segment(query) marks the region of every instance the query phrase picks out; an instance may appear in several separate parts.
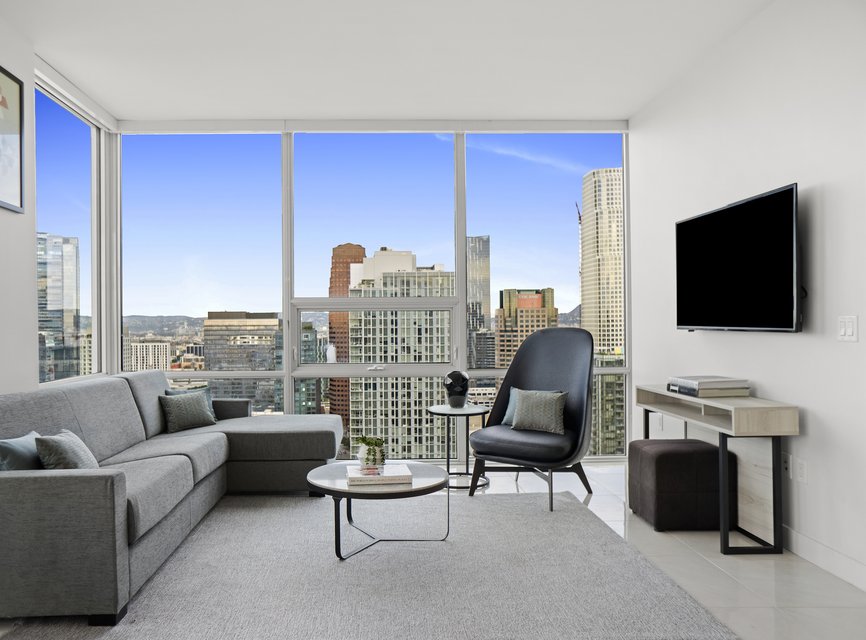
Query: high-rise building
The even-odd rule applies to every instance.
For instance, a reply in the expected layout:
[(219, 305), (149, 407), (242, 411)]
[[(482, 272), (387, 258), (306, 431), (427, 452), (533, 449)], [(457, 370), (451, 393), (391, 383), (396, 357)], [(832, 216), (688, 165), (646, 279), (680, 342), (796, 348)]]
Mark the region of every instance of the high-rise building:
[(93, 371), (93, 332), (87, 331), (78, 335), (78, 369), (83, 376), (90, 375)]
[[(316, 414), (322, 412), (322, 381), (318, 378), (308, 378), (294, 380), (294, 413), (299, 414)], [(301, 328), (301, 338), (300, 342), (301, 362), (308, 363), (323, 361), (320, 357), (321, 353), (318, 342), (317, 332), (311, 322), (303, 322)]]
[(128, 348), (124, 350), (125, 359), (123, 365), (123, 371), (162, 370), (170, 369), (172, 355), (171, 350), (171, 343), (167, 341), (136, 341), (129, 343)]
[(467, 236), (467, 321), (469, 330), (491, 329), (490, 286), (490, 237), (486, 236)]
[(596, 353), (622, 356), (624, 344), (624, 265), (623, 261), (624, 235), (623, 181), (621, 168), (610, 168), (591, 171), (583, 177), (583, 208), (580, 221), (581, 315), (581, 326), (593, 335)]
[[(242, 312), (209, 312), (203, 328), (203, 349), (205, 368), (210, 371), (273, 371), (281, 368), (282, 342), (281, 321), (277, 313), (252, 313)], [(227, 377), (223, 379), (210, 380), (209, 385), (214, 397), (237, 398), (252, 398), (254, 410), (261, 412), (282, 410), (282, 401), (277, 396), (273, 378), (268, 379), (236, 378)]]
[[(583, 210), (580, 218), (581, 276), (581, 325), (594, 336), (596, 368), (624, 365), (624, 218), (623, 176), (621, 167), (590, 171), (583, 177)], [(625, 453), (625, 379), (623, 374), (595, 375), (593, 397), (593, 419), (591, 455), (621, 455)]]
[(520, 345), (532, 333), (543, 328), (554, 327), (558, 325), (558, 311), (554, 304), (554, 291), (551, 287), (538, 290), (508, 289), (500, 291), (500, 308), (496, 310), (495, 321), (495, 345), (496, 351), (495, 364), (497, 368), (507, 368)]
[[(329, 297), (338, 297), (343, 298), (349, 296), (350, 274), (351, 265), (361, 263), (366, 255), (365, 248), (357, 244), (345, 243), (333, 248), (332, 253), (329, 289)], [(335, 353), (337, 362), (348, 362), (348, 352), (349, 314), (345, 312), (330, 312), (328, 318), (328, 336)], [(347, 378), (331, 378), (328, 385), (329, 413), (342, 416), (344, 431), (349, 423), (349, 382)]]
[(481, 368), (491, 368), (495, 366), (495, 351), (487, 348), (488, 342), (484, 337), (478, 339), (477, 334), (491, 331), (490, 280), (490, 236), (469, 236), (467, 240), (467, 332), (468, 339), (467, 365), (470, 369)]
[[(349, 427), (352, 450), (356, 449), (357, 438), (362, 435), (386, 438), (389, 456), (396, 458), (445, 458), (443, 423), (433, 420), (426, 412), (426, 407), (443, 402), (443, 388), (441, 379), (425, 377), (371, 377), (349, 379), (351, 400)], [(349, 362), (368, 363), (419, 363), (446, 362), (450, 361), (451, 329), (450, 313), (442, 311), (378, 310), (349, 312)], [(444, 271), (442, 265), (417, 268), (414, 253), (382, 248), (371, 257), (351, 266), (350, 297), (397, 297), (454, 296), (454, 273)]]
[(40, 336), (40, 382), (55, 380), (92, 372), (81, 368), (79, 343), (80, 329), (80, 300), (79, 243), (78, 238), (37, 232), (37, 287), (38, 329)]
[(496, 353), (495, 332), (489, 329), (484, 328), (468, 332), (468, 361), (467, 365), (469, 369), (475, 369), (494, 368), (496, 365)]

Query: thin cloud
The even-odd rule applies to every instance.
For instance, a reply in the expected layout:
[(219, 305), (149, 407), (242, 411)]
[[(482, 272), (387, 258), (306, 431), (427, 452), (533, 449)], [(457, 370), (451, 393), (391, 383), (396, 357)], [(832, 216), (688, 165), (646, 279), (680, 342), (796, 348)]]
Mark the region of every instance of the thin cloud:
[[(493, 144), (488, 143), (477, 137), (467, 137), (466, 142), (467, 147), (494, 154), (509, 157), (544, 166), (550, 167), (563, 172), (582, 176), (590, 171), (589, 167), (583, 164), (572, 162), (564, 158), (531, 152), (518, 147)], [(443, 142), (452, 143), (454, 139), (453, 135), (437, 133), (433, 135), (436, 139)]]
[(474, 139), (466, 144), (472, 148), (502, 156), (515, 158), (532, 163), (550, 167), (568, 173), (583, 175), (589, 171), (588, 167), (582, 164), (573, 162), (563, 158), (536, 153), (515, 147), (491, 144)]

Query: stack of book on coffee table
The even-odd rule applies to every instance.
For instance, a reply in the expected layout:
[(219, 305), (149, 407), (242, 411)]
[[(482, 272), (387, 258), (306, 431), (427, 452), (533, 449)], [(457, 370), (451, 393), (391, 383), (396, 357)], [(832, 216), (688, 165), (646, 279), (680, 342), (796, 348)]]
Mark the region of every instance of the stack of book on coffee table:
[(363, 468), (359, 465), (350, 465), (346, 466), (347, 478), (347, 482), (349, 486), (380, 484), (407, 484), (412, 482), (412, 474), (408, 466), (404, 464), (389, 464), (378, 467), (378, 472), (372, 474), (368, 468)]
[(668, 391), (688, 396), (705, 398), (746, 396), (750, 396), (750, 385), (748, 380), (712, 375), (698, 375), (692, 376), (669, 377), (667, 387)]

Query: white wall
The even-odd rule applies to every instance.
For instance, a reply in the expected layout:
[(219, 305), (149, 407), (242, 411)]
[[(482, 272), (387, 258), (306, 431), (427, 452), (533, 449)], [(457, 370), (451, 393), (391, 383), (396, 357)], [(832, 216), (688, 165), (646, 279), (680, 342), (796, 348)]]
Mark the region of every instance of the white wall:
[[(757, 395), (801, 406), (801, 436), (787, 439), (782, 448), (807, 464), (806, 483), (784, 480), (786, 545), (801, 556), (866, 589), (866, 344), (836, 341), (837, 315), (859, 315), (861, 330), (866, 330), (866, 15), (866, 4), (859, 0), (779, 0), (758, 15), (677, 83), (630, 119), (632, 306), (634, 383), (663, 383), (670, 374), (711, 373), (745, 377), (755, 382)], [(803, 334), (688, 332), (675, 330), (674, 222), (791, 182), (799, 182), (801, 235), (804, 246), (806, 302)], [(634, 434), (640, 434), (640, 412), (635, 412)]]
[(35, 218), (35, 184), (34, 107), (34, 85), (33, 81), (34, 57), (33, 48), (6, 24), (0, 22), (0, 65), (23, 81), (24, 103), (24, 141), (25, 211), (23, 215), (0, 208), (0, 393), (32, 389), (38, 385), (38, 362)]

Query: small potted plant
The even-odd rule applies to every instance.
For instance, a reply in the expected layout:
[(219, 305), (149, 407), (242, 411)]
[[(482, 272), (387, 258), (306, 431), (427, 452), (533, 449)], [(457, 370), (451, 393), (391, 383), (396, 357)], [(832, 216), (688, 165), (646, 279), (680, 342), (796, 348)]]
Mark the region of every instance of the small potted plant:
[(385, 464), (384, 443), (384, 439), (375, 437), (362, 436), (358, 439), (359, 445), (357, 456), (361, 465), (362, 473), (373, 475), (379, 472), (381, 466)]

